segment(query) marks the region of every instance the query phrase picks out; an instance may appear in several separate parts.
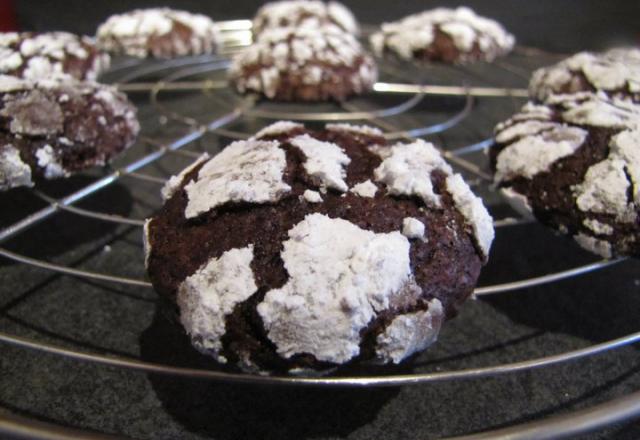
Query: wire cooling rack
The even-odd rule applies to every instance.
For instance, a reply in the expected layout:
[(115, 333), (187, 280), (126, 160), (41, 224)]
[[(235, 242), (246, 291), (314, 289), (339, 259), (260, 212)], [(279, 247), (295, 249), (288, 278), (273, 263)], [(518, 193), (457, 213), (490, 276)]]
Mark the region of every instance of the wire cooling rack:
[[(49, 261), (12, 250), (2, 244), (25, 235), (38, 225), (62, 214), (118, 226), (140, 228), (161, 202), (154, 197), (137, 216), (112, 213), (108, 202), (86, 208), (81, 204), (117, 184), (131, 189), (138, 184), (148, 185), (156, 194), (166, 179), (205, 151), (214, 153), (229, 140), (245, 138), (272, 120), (287, 119), (303, 121), (313, 124), (330, 121), (358, 121), (383, 128), (389, 141), (426, 137), (441, 146), (444, 157), (462, 172), (475, 189), (495, 211), (496, 242), (501, 241), (505, 228), (532, 227), (530, 218), (522, 218), (503, 206), (492, 190), (483, 152), (491, 143), (491, 129), (501, 116), (480, 121), (481, 128), (462, 127), (466, 121), (481, 119), (486, 102), (501, 109), (503, 118), (524, 103), (528, 92), (523, 88), (532, 69), (555, 60), (554, 55), (527, 48), (518, 48), (514, 56), (488, 64), (449, 67), (407, 68), (398, 62), (386, 60), (382, 65), (382, 77), (370, 95), (339, 104), (289, 105), (262, 102), (253, 97), (239, 97), (229, 90), (224, 76), (229, 64), (228, 55), (251, 42), (250, 21), (239, 20), (221, 23), (225, 42), (223, 54), (159, 62), (119, 61), (103, 78), (126, 92), (140, 105), (143, 128), (138, 144), (109, 167), (91, 174), (88, 182), (72, 185), (70, 191), (53, 194), (42, 187), (24, 191), (16, 197), (29, 197), (39, 202), (38, 208), (0, 228), (0, 256), (11, 261), (80, 279), (148, 289), (152, 286), (145, 278), (141, 260), (133, 262), (139, 276), (91, 270), (72, 264)], [(296, 386), (359, 387), (413, 385), (504, 375), (575, 361), (640, 342), (639, 331), (627, 335), (581, 348), (518, 361), (478, 367), (425, 372), (350, 375), (334, 377), (275, 377), (243, 374), (151, 362), (143, 359), (63, 346), (0, 331), (0, 342), (80, 361), (90, 362), (128, 370), (231, 382)], [(590, 409), (488, 433), (506, 438), (538, 438), (583, 432), (640, 415), (640, 393), (633, 393)], [(475, 290), (475, 297), (515, 294), (521, 290), (576, 277), (622, 263), (625, 259), (590, 261), (578, 257), (579, 264), (498, 284), (482, 285)]]

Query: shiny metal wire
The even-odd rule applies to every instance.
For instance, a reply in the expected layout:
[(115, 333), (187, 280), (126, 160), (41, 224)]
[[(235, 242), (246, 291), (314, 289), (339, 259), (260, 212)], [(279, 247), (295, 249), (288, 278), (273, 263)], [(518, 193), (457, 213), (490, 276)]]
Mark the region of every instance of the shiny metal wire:
[[(254, 98), (237, 99), (223, 116), (204, 124), (175, 112), (165, 105), (159, 97), (164, 92), (208, 92), (226, 88), (226, 80), (188, 80), (190, 76), (222, 70), (228, 67), (228, 60), (217, 56), (206, 56), (189, 59), (168, 61), (147, 66), (139, 66), (131, 62), (121, 65), (123, 74), (117, 86), (128, 93), (148, 93), (150, 101), (159, 114), (190, 127), (185, 135), (167, 144), (151, 139), (140, 139), (156, 149), (152, 153), (108, 174), (87, 186), (63, 198), (55, 199), (35, 189), (33, 193), (48, 205), (0, 231), (0, 243), (12, 238), (57, 213), (64, 211), (78, 216), (125, 225), (142, 226), (143, 220), (80, 208), (74, 205), (124, 177), (162, 184), (164, 179), (144, 174), (141, 169), (168, 154), (178, 154), (193, 158), (199, 153), (180, 150), (210, 132), (233, 138), (244, 138), (249, 134), (227, 129), (227, 125), (243, 117), (313, 121), (365, 120), (386, 129), (388, 139), (408, 139), (444, 132), (470, 115), (476, 98), (526, 98), (527, 90), (495, 87), (444, 86), (377, 82), (373, 94), (407, 94), (412, 96), (396, 106), (372, 111), (363, 111), (346, 102), (340, 112), (297, 113), (259, 109)], [(381, 376), (335, 377), (310, 378), (306, 377), (270, 377), (177, 367), (146, 362), (138, 359), (115, 357), (66, 348), (0, 332), (0, 342), (41, 352), (113, 367), (149, 372), (241, 383), (338, 387), (389, 386), (423, 384), (441, 381), (483, 378), (546, 367), (579, 359), (640, 342), (640, 332), (568, 352), (505, 364), (454, 371)], [(634, 394), (589, 411), (524, 426), (516, 432), (511, 427), (495, 434), (505, 435), (499, 438), (525, 438), (512, 433), (533, 432), (550, 427), (552, 433), (568, 432), (574, 420), (582, 420), (587, 415), (598, 415), (597, 422), (602, 423), (640, 414), (640, 395)], [(387, 118), (411, 110), (427, 95), (443, 95), (464, 97), (464, 107), (447, 120), (430, 126), (402, 130), (389, 123)], [(492, 295), (529, 288), (594, 272), (622, 263), (624, 259), (599, 261), (548, 274), (496, 285), (478, 287), (473, 293), (477, 296)], [(0, 247), (0, 256), (20, 263), (71, 276), (147, 288), (152, 287), (148, 281), (92, 272), (51, 263), (15, 253)], [(486, 139), (479, 142), (442, 152), (448, 160), (482, 179), (489, 180), (490, 176), (463, 156), (489, 148), (493, 139)], [(225, 43), (231, 51), (250, 42), (250, 20), (238, 20), (220, 23)], [(495, 221), (496, 228), (527, 224), (531, 219), (506, 219)], [(156, 82), (134, 82), (147, 74), (159, 74), (166, 71), (164, 78)], [(481, 435), (463, 438), (486, 438)]]

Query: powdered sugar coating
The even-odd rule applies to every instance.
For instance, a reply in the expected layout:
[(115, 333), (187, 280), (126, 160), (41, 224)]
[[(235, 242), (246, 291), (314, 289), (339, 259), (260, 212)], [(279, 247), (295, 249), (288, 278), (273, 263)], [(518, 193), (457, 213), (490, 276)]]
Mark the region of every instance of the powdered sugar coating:
[(0, 74), (12, 75), (34, 80), (48, 78), (61, 75), (68, 75), (81, 80), (95, 80), (100, 73), (109, 67), (110, 59), (108, 55), (97, 50), (93, 40), (88, 37), (75, 35), (65, 32), (51, 32), (47, 33), (6, 33), (0, 41)]
[(257, 309), (264, 323), (269, 339), (276, 344), (278, 353), (286, 359), (298, 353), (309, 353), (322, 361), (341, 363), (348, 361), (359, 354), (360, 332), (378, 313), (388, 308), (391, 298), (412, 283), (409, 261), (409, 241), (398, 232), (378, 234), (362, 229), (344, 219), (333, 219), (321, 214), (311, 214), (289, 231), (289, 240), (285, 241), (281, 255), (290, 278), (282, 288), (269, 290)]
[(474, 237), (486, 261), (495, 235), (492, 218), (479, 198), (475, 196), (459, 174), (448, 176), (446, 182), (447, 191), (450, 193), (458, 210), (464, 217), (468, 225), (472, 228)]
[(263, 32), (253, 45), (248, 47), (233, 58), (229, 73), (230, 80), (240, 93), (254, 92), (262, 94), (270, 99), (311, 101), (332, 99), (341, 100), (352, 94), (360, 94), (370, 89), (376, 81), (377, 69), (372, 59), (364, 53), (359, 43), (352, 35), (345, 33), (335, 26), (324, 26), (320, 28), (274, 28)]
[(582, 233), (578, 233), (578, 234), (574, 236), (575, 241), (583, 248), (589, 251), (608, 259), (612, 258), (613, 254), (611, 243), (596, 238)]
[(630, 101), (617, 98), (609, 98), (605, 94), (601, 93), (596, 94), (586, 92), (570, 95), (553, 95), (548, 98), (547, 103), (561, 107), (564, 111), (562, 113), (562, 118), (565, 122), (582, 125), (590, 125), (600, 127), (624, 128), (630, 125), (637, 124), (640, 117), (640, 106), (634, 104)]
[(344, 123), (335, 123), (331, 124), (326, 124), (325, 128), (330, 131), (344, 131), (356, 134), (362, 134), (370, 136), (383, 136), (383, 132), (378, 128), (366, 125), (356, 125)]
[[(510, 52), (516, 40), (496, 21), (476, 15), (472, 10), (466, 7), (460, 7), (455, 9), (437, 8), (416, 14), (410, 15), (398, 21), (381, 25), (381, 30), (370, 37), (371, 44), (375, 52), (380, 56), (386, 51), (391, 51), (403, 59), (409, 60), (415, 57), (447, 61), (464, 62), (482, 59), (489, 61), (500, 55)], [(450, 59), (451, 55), (441, 52), (436, 43), (440, 33), (446, 36), (450, 39), (457, 51), (454, 59)]]
[(33, 186), (30, 167), (21, 159), (19, 150), (18, 150), (9, 144), (0, 147), (0, 190), (7, 190), (14, 187), (25, 186)]
[(319, 192), (311, 190), (305, 190), (303, 194), (303, 197), (307, 202), (312, 203), (321, 203), (323, 200), (321, 195)]
[(583, 224), (597, 235), (608, 235), (613, 234), (614, 230), (612, 226), (594, 219), (584, 219)]
[(322, 188), (329, 188), (344, 192), (348, 191), (348, 186), (344, 179), (346, 175), (345, 167), (352, 161), (337, 144), (320, 141), (306, 134), (292, 138), (289, 142), (303, 152), (306, 157), (306, 159), (303, 165), (308, 175)]
[(442, 303), (438, 299), (434, 299), (429, 302), (429, 306), (427, 310), (397, 316), (377, 338), (376, 356), (384, 362), (392, 362), (397, 364), (409, 356), (426, 348), (437, 340), (441, 325), (445, 318)]
[(628, 175), (630, 179), (632, 198), (636, 205), (640, 207), (640, 126), (637, 126), (632, 129), (623, 131), (612, 137), (609, 144), (610, 150), (609, 158), (621, 160), (625, 163), (625, 171)]
[(329, 24), (336, 25), (345, 32), (356, 35), (359, 31), (357, 23), (353, 15), (343, 4), (333, 1), (327, 3), (316, 0), (286, 0), (267, 3), (259, 9), (253, 21), (253, 28), (254, 35), (259, 35), (266, 29), (282, 27), (307, 28), (317, 28)]
[(185, 177), (198, 166), (202, 163), (210, 159), (209, 153), (204, 153), (195, 161), (189, 166), (181, 171), (178, 175), (172, 176), (166, 181), (161, 190), (161, 194), (163, 201), (169, 200), (180, 187)]
[(418, 196), (429, 206), (440, 206), (440, 197), (434, 191), (431, 175), (433, 171), (439, 170), (447, 174), (452, 174), (451, 168), (445, 161), (433, 145), (420, 139), (408, 144), (399, 143), (387, 148), (381, 149), (382, 153), (378, 151), (384, 159), (380, 165), (373, 173), (376, 181), (386, 184), (389, 193), (395, 195)]
[(37, 165), (44, 170), (44, 177), (48, 179), (53, 179), (61, 177), (66, 177), (70, 175), (70, 173), (64, 169), (57, 156), (57, 155), (51, 146), (47, 144), (35, 151), (35, 156), (37, 160)]
[(614, 215), (617, 221), (625, 223), (634, 223), (637, 216), (637, 207), (635, 203), (628, 203), (627, 196), (630, 184), (625, 173), (626, 163), (621, 159), (609, 158), (591, 166), (587, 171), (583, 183), (573, 188), (577, 207), (581, 210), (587, 212), (610, 214)]
[(410, 239), (420, 239), (424, 238), (425, 234), (425, 225), (419, 219), (412, 217), (407, 217), (403, 219), (402, 234)]
[(589, 133), (581, 128), (563, 126), (559, 124), (549, 124), (551, 128), (542, 132), (524, 136), (499, 153), (497, 160), (495, 176), (496, 181), (506, 181), (518, 177), (530, 178), (543, 171), (548, 171), (552, 164), (558, 160), (574, 153), (584, 142)]
[(142, 58), (151, 56), (161, 58), (169, 58), (179, 56), (208, 54), (214, 52), (219, 44), (219, 32), (213, 21), (205, 15), (164, 8), (137, 9), (127, 13), (114, 15), (108, 18), (106, 22), (100, 25), (97, 31), (97, 40), (101, 48), (110, 52)]
[(502, 187), (504, 188), (500, 188), (500, 193), (502, 197), (506, 200), (513, 209), (525, 218), (531, 218), (533, 215), (533, 210), (531, 206), (527, 197), (519, 193), (512, 189), (507, 187)]
[(210, 160), (199, 170), (197, 178), (189, 183), (184, 187), (188, 198), (188, 203), (185, 210), (185, 218), (193, 218), (229, 202), (239, 202), (262, 203), (275, 201), (292, 188), (283, 181), (283, 175), (286, 164), (285, 152), (279, 148), (278, 142), (247, 140), (232, 143), (221, 152)]
[(287, 133), (295, 129), (304, 128), (304, 124), (297, 123), (290, 121), (278, 121), (272, 124), (271, 124), (257, 132), (254, 137), (258, 139), (267, 136), (272, 136)]
[(249, 298), (257, 289), (252, 271), (250, 266), (253, 259), (253, 245), (240, 249), (232, 249), (223, 253), (219, 258), (213, 258), (196, 272), (187, 278), (179, 287), (177, 297), (177, 302), (180, 309), (180, 320), (195, 347), (201, 351), (215, 356), (219, 362), (226, 362), (225, 358), (218, 353), (222, 347), (221, 337), (226, 333), (225, 317), (232, 312), (235, 306)]
[(601, 53), (580, 52), (552, 66), (539, 69), (534, 72), (529, 85), (530, 97), (543, 101), (552, 94), (565, 93), (573, 93), (583, 91), (603, 91), (610, 95), (621, 96), (629, 96), (636, 100), (640, 100), (640, 49), (634, 48), (619, 48)]
[(149, 259), (151, 254), (152, 248), (152, 244), (150, 238), (150, 226), (153, 219), (145, 219), (143, 227), (143, 244), (144, 260), (145, 268), (149, 268)]
[(368, 179), (368, 180), (359, 183), (353, 186), (349, 191), (361, 197), (374, 198), (378, 190), (378, 188), (372, 181)]

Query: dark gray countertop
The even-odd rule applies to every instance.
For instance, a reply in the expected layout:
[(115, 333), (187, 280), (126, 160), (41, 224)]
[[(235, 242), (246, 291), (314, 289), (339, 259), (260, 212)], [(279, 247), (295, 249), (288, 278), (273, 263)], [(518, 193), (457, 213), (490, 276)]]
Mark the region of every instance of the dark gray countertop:
[[(16, 415), (61, 426), (135, 438), (226, 439), (280, 438), (423, 439), (477, 432), (570, 412), (640, 390), (640, 359), (637, 345), (566, 364), (490, 378), (381, 389), (330, 389), (236, 385), (150, 374), (84, 363), (0, 343), (0, 415)], [(639, 331), (640, 291), (640, 264), (634, 260), (569, 280), (469, 301), (457, 318), (446, 325), (437, 344), (404, 371), (434, 372), (507, 363), (573, 350)], [(0, 331), (70, 348), (172, 365), (206, 367), (210, 364), (191, 349), (184, 336), (156, 312), (155, 295), (151, 289), (71, 277), (0, 259)], [(629, 2), (570, 1), (548, 2), (468, 2), (479, 10), (501, 18), (525, 44), (556, 50), (575, 50), (585, 47), (600, 47), (610, 41), (631, 42), (636, 32), (640, 6)], [(61, 212), (40, 225), (1, 245), (14, 252), (66, 265), (138, 279), (144, 277), (140, 227), (107, 223)], [(501, 228), (479, 285), (488, 285), (545, 274), (591, 262), (596, 259), (540, 226), (532, 224)], [(499, 66), (478, 65), (467, 69), (420, 68), (392, 63), (384, 79), (458, 85), (463, 79), (479, 85), (525, 86), (526, 82), (518, 73), (552, 61), (554, 57), (512, 55)], [(61, 28), (89, 33), (97, 20), (126, 4), (120, 1), (87, 6), (86, 2), (70, 1), (55, 11), (43, 1), (20, 2), (17, 9), (24, 25), (39, 29)], [(123, 178), (77, 206), (142, 219), (161, 204), (156, 183)], [(429, 139), (450, 150), (489, 137), (493, 126), (524, 101), (501, 98), (478, 99), (470, 117), (453, 129)], [(237, 98), (227, 92), (213, 93), (161, 94), (161, 103), (204, 122), (226, 112)], [(465, 103), (461, 98), (427, 98), (410, 113), (388, 120), (402, 129), (434, 122), (452, 115)], [(45, 205), (29, 189), (0, 194), (0, 229)], [(165, 140), (177, 139), (190, 129), (178, 123), (158, 124), (158, 114), (145, 95), (135, 95), (145, 136)], [(419, 9), (415, 2), (395, 2), (392, 15), (388, 1), (354, 2), (353, 7), (362, 20), (373, 23)], [(233, 2), (233, 9), (203, 2), (173, 2), (223, 18), (247, 17), (256, 6), (246, 1)], [(97, 170), (43, 188), (48, 195), (61, 196), (86, 185), (106, 172)], [(631, 421), (581, 438), (640, 439), (640, 423)], [(162, 177), (182, 169), (191, 159), (172, 155), (142, 170), (146, 174)], [(228, 141), (212, 133), (185, 148), (191, 151), (216, 151)], [(497, 219), (513, 214), (494, 194), (485, 189), (481, 190)], [(397, 104), (403, 98), (379, 96), (352, 101), (362, 108)], [(153, 149), (142, 142), (113, 165), (121, 166)], [(230, 127), (250, 131), (265, 121), (247, 119)], [(472, 159), (486, 168), (486, 157), (477, 153)]]

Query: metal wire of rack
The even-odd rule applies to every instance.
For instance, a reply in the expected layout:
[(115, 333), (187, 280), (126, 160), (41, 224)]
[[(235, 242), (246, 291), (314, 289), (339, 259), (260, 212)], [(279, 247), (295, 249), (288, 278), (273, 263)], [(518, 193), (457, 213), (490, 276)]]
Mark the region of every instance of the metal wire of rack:
[[(403, 100), (382, 108), (361, 108), (350, 102), (339, 104), (341, 108), (328, 111), (293, 111), (260, 104), (255, 97), (234, 98), (231, 103), (214, 95), (227, 89), (226, 81), (199, 77), (224, 72), (230, 63), (225, 56), (250, 42), (250, 23), (246, 19), (221, 23), (225, 44), (222, 56), (206, 56), (141, 65), (135, 61), (122, 62), (110, 73), (119, 78), (115, 85), (129, 94), (148, 94), (150, 104), (161, 120), (179, 124), (187, 131), (169, 142), (143, 134), (139, 141), (152, 151), (110, 170), (89, 184), (63, 197), (53, 197), (35, 188), (30, 193), (45, 203), (44, 207), (5, 227), (0, 230), (0, 244), (28, 231), (36, 225), (62, 212), (98, 221), (141, 228), (145, 220), (75, 206), (80, 202), (93, 196), (116, 182), (130, 180), (162, 185), (169, 174), (162, 178), (144, 172), (145, 168), (163, 159), (180, 156), (189, 159), (198, 157), (199, 153), (185, 149), (211, 133), (222, 138), (237, 139), (249, 137), (251, 132), (228, 128), (233, 124), (245, 119), (260, 120), (291, 119), (314, 122), (339, 121), (363, 121), (384, 129), (388, 140), (406, 139), (443, 134), (471, 115), (477, 99), (509, 99), (519, 104), (527, 95), (525, 88), (460, 85), (429, 85), (401, 82), (377, 82), (374, 87), (373, 96), (406, 96)], [(640, 331), (622, 337), (574, 350), (514, 362), (482, 367), (414, 374), (337, 377), (279, 377), (241, 374), (159, 364), (139, 359), (67, 348), (0, 331), (0, 342), (40, 352), (117, 368), (172, 375), (242, 383), (298, 386), (359, 387), (410, 385), (496, 376), (530, 370), (581, 359), (640, 342)], [(537, 438), (536, 435), (556, 436), (576, 433), (575, 422), (589, 416), (591, 430), (613, 422), (640, 415), (640, 392), (592, 409), (489, 433), (509, 438)], [(554, 272), (503, 283), (478, 287), (473, 294), (478, 297), (516, 291), (555, 282), (608, 268), (626, 260), (601, 260)], [(55, 263), (20, 254), (0, 246), (0, 256), (15, 262), (70, 276), (150, 289), (151, 284), (144, 279), (92, 271)], [(425, 126), (401, 128), (390, 122), (389, 118), (409, 112), (428, 96), (458, 97), (462, 105), (445, 119)], [(186, 92), (211, 94), (211, 99), (224, 108), (222, 114), (206, 122), (172, 109), (171, 102), (165, 102), (163, 95)], [(491, 177), (468, 156), (485, 150), (493, 141), (489, 138), (469, 144), (441, 150), (445, 158), (455, 166), (467, 173), (478, 187), (488, 187)], [(496, 230), (529, 223), (531, 218), (505, 217), (495, 221)], [(496, 62), (494, 67), (523, 77), (527, 71), (506, 62)], [(466, 75), (465, 67), (454, 67)], [(485, 438), (480, 435), (463, 438)], [(391, 75), (399, 73), (390, 68)]]

